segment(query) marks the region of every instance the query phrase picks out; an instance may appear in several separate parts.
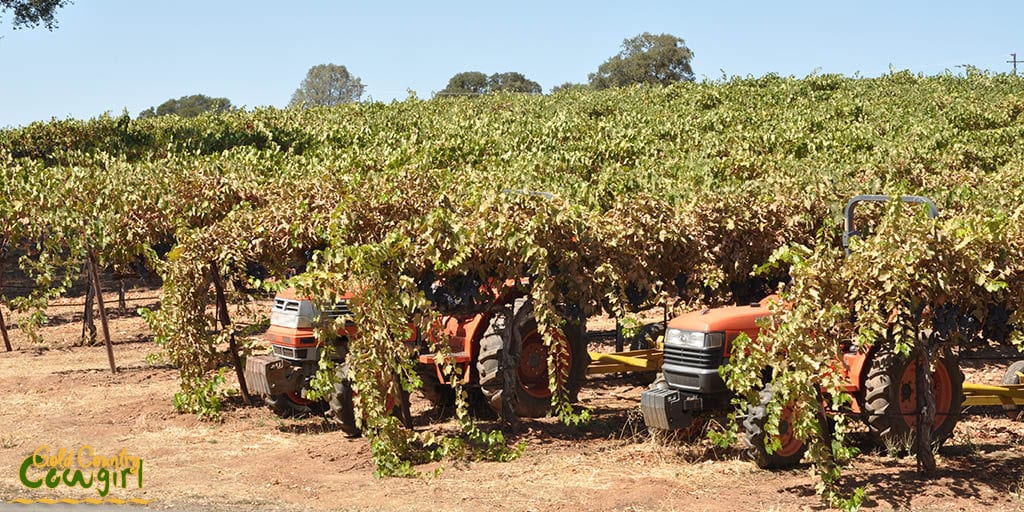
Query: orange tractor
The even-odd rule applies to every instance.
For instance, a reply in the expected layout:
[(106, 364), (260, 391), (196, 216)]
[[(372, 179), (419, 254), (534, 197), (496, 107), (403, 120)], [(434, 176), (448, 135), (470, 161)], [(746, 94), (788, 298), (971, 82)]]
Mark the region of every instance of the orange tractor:
[[(685, 429), (691, 426), (694, 414), (725, 410), (729, 405), (731, 395), (719, 373), (719, 367), (731, 358), (731, 344), (741, 332), (756, 341), (759, 330), (757, 320), (770, 315), (769, 305), (777, 297), (769, 297), (748, 306), (732, 306), (687, 313), (670, 321), (665, 335), (662, 374), (641, 396), (641, 410), (648, 427), (665, 430)], [(909, 440), (914, 434), (917, 418), (916, 363), (895, 353), (883, 343), (878, 343), (865, 353), (851, 346), (844, 347), (841, 367), (845, 381), (843, 391), (854, 397), (850, 412), (862, 416), (878, 440)], [(761, 404), (750, 408), (743, 422), (747, 443), (755, 461), (763, 468), (785, 467), (799, 463), (805, 448), (804, 443), (793, 435), (785, 410), (779, 424), (780, 448), (769, 454), (766, 446), (767, 403), (773, 398), (770, 384), (760, 392)], [(933, 377), (933, 390), (936, 406), (932, 437), (936, 443), (950, 437), (958, 420), (964, 399), (963, 376), (955, 356), (948, 354), (938, 358)]]
[[(706, 411), (724, 410), (728, 407), (731, 396), (718, 370), (732, 355), (731, 344), (743, 332), (755, 342), (760, 330), (757, 321), (770, 315), (769, 304), (778, 297), (769, 297), (756, 303), (690, 312), (668, 322), (664, 342), (662, 374), (641, 397), (641, 408), (647, 427), (666, 430), (683, 429), (690, 426), (694, 415)], [(862, 417), (875, 437), (882, 441), (909, 440), (915, 431), (918, 416), (916, 362), (895, 353), (890, 344), (881, 341), (863, 352), (850, 344), (843, 347), (841, 368), (845, 382), (843, 390), (854, 398), (850, 411)], [(760, 392), (761, 404), (751, 407), (743, 421), (746, 442), (755, 461), (763, 468), (788, 466), (800, 462), (805, 448), (804, 443), (794, 436), (784, 408), (779, 426), (780, 448), (770, 454), (766, 448), (767, 405), (773, 393), (769, 384)], [(964, 379), (955, 355), (945, 354), (937, 358), (932, 380), (936, 410), (932, 435), (933, 441), (940, 443), (951, 435), (959, 418), (964, 398)], [(855, 235), (853, 216), (856, 204), (866, 201), (888, 201), (888, 196), (856, 196), (846, 205), (844, 246), (848, 247), (849, 238)], [(917, 196), (902, 196), (901, 201), (926, 204), (932, 217), (937, 216), (937, 209), (930, 200)]]
[[(497, 296), (488, 295), (487, 307), (458, 307), (460, 301), (443, 316), (434, 332), (427, 333), (428, 339), (448, 339), (449, 359), (461, 368), (462, 382), (468, 389), (478, 389), (490, 407), (500, 414), (507, 401), (518, 417), (540, 417), (547, 414), (551, 406), (551, 391), (549, 387), (548, 349), (537, 328), (531, 301), (514, 290)], [(270, 407), (282, 417), (328, 413), (340, 420), (345, 432), (355, 436), (359, 433), (352, 405), (352, 391), (346, 376), (345, 358), (348, 342), (358, 335), (357, 327), (349, 321), (338, 333), (334, 341), (340, 370), (335, 392), (326, 403), (305, 398), (310, 381), (317, 369), (321, 351), (312, 331), (319, 313), (333, 319), (349, 315), (348, 305), (352, 295), (343, 296), (330, 310), (320, 312), (309, 298), (297, 296), (293, 290), (284, 290), (275, 296), (267, 338), (272, 348), (272, 354), (249, 357), (246, 363), (246, 380), (255, 392), (264, 396)], [(454, 400), (454, 394), (428, 344), (417, 332), (407, 343), (417, 356), (417, 371), (423, 381), (422, 394), (435, 405)], [(583, 321), (567, 321), (563, 331), (569, 350), (568, 356), (556, 360), (566, 365), (568, 378), (565, 385), (572, 400), (585, 379), (589, 358), (587, 352)], [(432, 295), (441, 296), (435, 285)]]

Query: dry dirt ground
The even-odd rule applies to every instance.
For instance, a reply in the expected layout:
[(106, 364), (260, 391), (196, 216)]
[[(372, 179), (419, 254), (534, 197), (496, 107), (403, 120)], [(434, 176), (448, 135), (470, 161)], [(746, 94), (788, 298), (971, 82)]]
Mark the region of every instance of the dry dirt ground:
[[(144, 460), (143, 488), (130, 479), (126, 488), (115, 488), (108, 497), (150, 501), (146, 508), (185, 510), (495, 510), (538, 511), (797, 510), (821, 508), (809, 467), (779, 472), (760, 471), (737, 449), (716, 449), (708, 440), (660, 442), (651, 439), (640, 426), (638, 406), (642, 384), (632, 377), (610, 376), (592, 378), (580, 395), (581, 404), (593, 410), (593, 422), (582, 428), (562, 426), (551, 420), (525, 421), (519, 439), (528, 444), (522, 458), (508, 463), (450, 461), (423, 469), (436, 475), (414, 478), (373, 478), (368, 441), (349, 438), (321, 419), (281, 420), (264, 407), (245, 407), (232, 400), (219, 424), (175, 413), (170, 400), (178, 385), (175, 369), (148, 363), (145, 356), (157, 350), (144, 323), (133, 313), (114, 315), (111, 328), (119, 373), (111, 375), (103, 346), (78, 347), (82, 296), (55, 300), (49, 308), (50, 324), (42, 330), (42, 343), (31, 342), (17, 326), (11, 330), (14, 352), (0, 352), (0, 510), (20, 510), (14, 499), (96, 499), (96, 489), (27, 489), (19, 482), (19, 467), (41, 445), (76, 450), (89, 445), (98, 456), (124, 453)], [(996, 413), (965, 416), (953, 438), (939, 454), (939, 474), (928, 480), (917, 476), (913, 459), (896, 459), (873, 452), (859, 456), (846, 471), (848, 487), (868, 486), (865, 509), (936, 510), (1023, 510), (1024, 424)], [(997, 381), (1008, 361), (971, 361), (967, 379)], [(453, 430), (453, 423), (433, 421), (422, 402), (412, 404), (418, 429)], [(158, 303), (159, 289), (137, 289), (129, 292), (129, 310)]]

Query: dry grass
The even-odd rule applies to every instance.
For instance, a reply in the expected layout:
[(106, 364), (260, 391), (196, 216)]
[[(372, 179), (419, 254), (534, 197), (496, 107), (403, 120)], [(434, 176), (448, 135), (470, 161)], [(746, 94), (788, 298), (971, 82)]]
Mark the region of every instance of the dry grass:
[[(783, 510), (814, 509), (820, 504), (806, 470), (773, 473), (759, 470), (735, 447), (721, 450), (705, 436), (724, 427), (712, 420), (689, 433), (649, 433), (637, 405), (643, 386), (635, 380), (612, 377), (594, 378), (580, 394), (595, 413), (595, 425), (582, 430), (557, 426), (552, 419), (532, 421), (520, 438), (529, 444), (523, 458), (509, 463), (445, 460), (442, 473), (430, 479), (373, 479), (369, 445), (365, 439), (350, 439), (316, 419), (280, 420), (263, 408), (229, 407), (223, 423), (211, 424), (172, 412), (169, 399), (178, 384), (176, 370), (147, 365), (144, 356), (156, 348), (152, 343), (121, 343), (147, 333), (142, 325), (126, 317), (117, 320), (114, 352), (122, 373), (110, 376), (103, 347), (68, 348), (80, 329), (78, 322), (55, 323), (44, 328), (44, 350), (37, 351), (14, 331), (16, 352), (0, 355), (0, 387), (7, 389), (8, 414), (0, 416), (0, 463), (15, 468), (38, 443), (66, 446), (88, 443), (109, 452), (124, 448), (146, 459), (146, 486), (136, 496), (155, 500), (160, 508), (239, 510), (423, 510), (533, 510), (539, 512), (578, 510), (653, 512), (676, 510)], [(996, 486), (971, 474), (1007, 474), (1000, 465), (984, 464), (1003, 456), (1007, 467), (1019, 467), (1024, 426), (999, 418), (965, 418), (962, 442), (976, 442), (985, 456), (951, 457), (959, 469), (943, 482), (931, 483), (913, 478), (902, 484), (901, 473), (912, 472), (913, 462), (897, 463), (873, 457), (858, 458), (850, 475), (864, 475), (873, 486), (887, 486), (873, 497), (878, 508), (951, 509), (1018, 509), (1024, 508), (1024, 478), (1015, 474)], [(456, 422), (424, 419), (417, 427), (459, 435)], [(0, 483), (0, 500), (25, 495), (25, 490), (9, 479)], [(904, 502), (887, 498), (905, 487)], [(72, 306), (59, 316), (66, 318), (81, 308)]]
[(20, 442), (13, 433), (6, 433), (0, 436), (0, 448), (5, 449), (10, 449), (19, 446)]

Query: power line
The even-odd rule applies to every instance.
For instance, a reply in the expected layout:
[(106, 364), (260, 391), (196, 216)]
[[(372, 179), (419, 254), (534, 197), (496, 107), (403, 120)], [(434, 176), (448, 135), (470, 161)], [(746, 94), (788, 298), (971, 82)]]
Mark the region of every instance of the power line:
[(1005, 61), (1008, 63), (1012, 63), (1013, 67), (1013, 74), (1016, 75), (1017, 73), (1017, 64), (1020, 63), (1024, 63), (1024, 61), (1018, 60), (1017, 59), (1017, 54), (1015, 53), (1011, 53), (1011, 60)]

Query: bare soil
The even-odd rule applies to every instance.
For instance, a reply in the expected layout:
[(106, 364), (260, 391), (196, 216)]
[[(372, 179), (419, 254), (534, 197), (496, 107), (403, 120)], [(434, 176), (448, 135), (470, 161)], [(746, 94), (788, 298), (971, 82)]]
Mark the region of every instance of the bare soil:
[[(71, 488), (27, 490), (19, 481), (19, 467), (40, 445), (76, 451), (87, 444), (99, 455), (129, 454), (144, 459), (144, 486), (113, 489), (109, 497), (148, 500), (150, 508), (197, 510), (500, 510), (545, 511), (789, 510), (822, 508), (809, 466), (777, 473), (758, 470), (739, 449), (717, 449), (706, 439), (653, 439), (642, 426), (638, 406), (643, 384), (635, 376), (593, 376), (580, 394), (580, 404), (591, 409), (594, 419), (584, 427), (566, 427), (550, 419), (524, 421), (518, 439), (528, 445), (521, 459), (506, 463), (450, 461), (421, 468), (427, 477), (374, 479), (368, 441), (348, 437), (322, 419), (282, 420), (263, 407), (247, 407), (234, 397), (228, 404), (221, 423), (212, 423), (174, 412), (171, 399), (178, 386), (176, 369), (147, 362), (147, 355), (157, 351), (147, 327), (133, 311), (140, 306), (158, 306), (159, 289), (138, 288), (128, 292), (128, 314), (113, 314), (111, 329), (118, 374), (110, 373), (104, 346), (76, 346), (81, 330), (82, 296), (53, 300), (40, 343), (30, 341), (6, 308), (0, 309), (9, 323), (14, 352), (0, 352), (0, 500), (6, 504), (18, 498), (97, 498), (96, 489)], [(975, 410), (963, 418), (953, 439), (938, 453), (939, 473), (929, 478), (918, 476), (913, 458), (895, 459), (873, 450), (861, 434), (855, 436), (864, 451), (845, 472), (847, 487), (868, 486), (865, 509), (934, 510), (1024, 510), (1024, 448), (1024, 423), (1009, 419), (1000, 411)], [(999, 350), (982, 359), (966, 359), (968, 381), (997, 383), (1013, 355)], [(438, 419), (421, 398), (413, 397), (416, 429), (449, 432), (457, 430), (451, 420)], [(116, 304), (114, 293), (106, 293), (107, 302)]]

